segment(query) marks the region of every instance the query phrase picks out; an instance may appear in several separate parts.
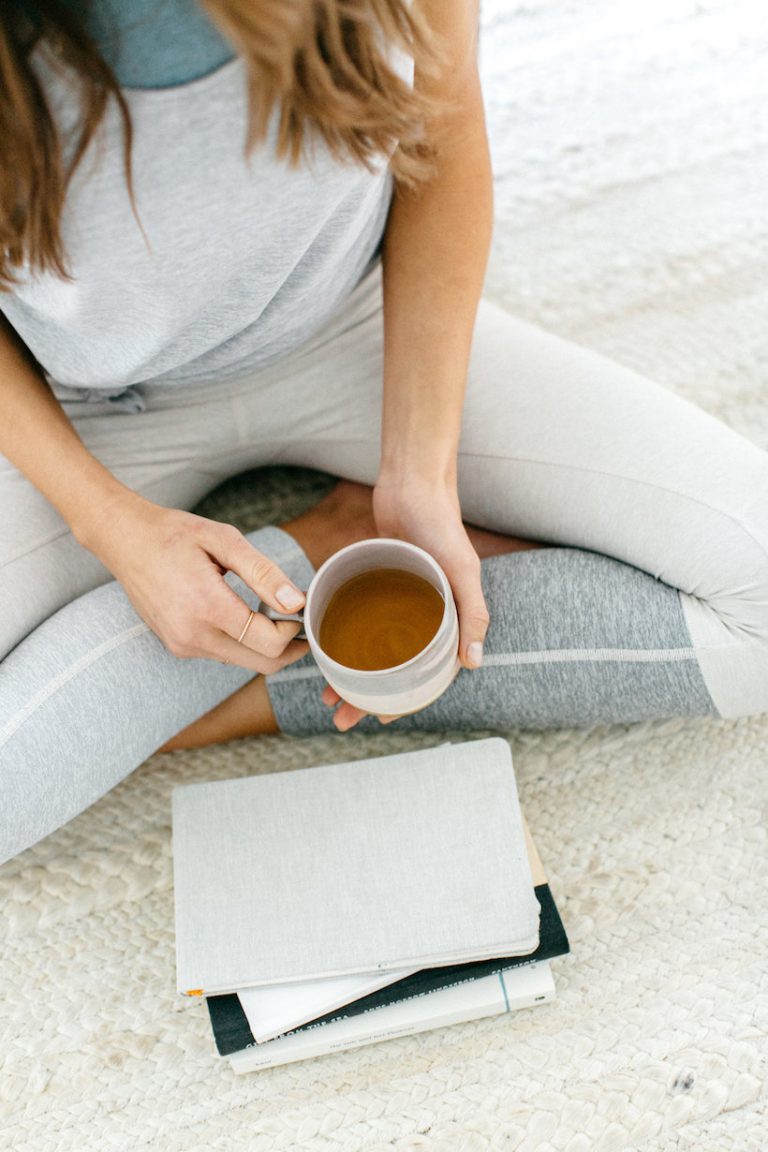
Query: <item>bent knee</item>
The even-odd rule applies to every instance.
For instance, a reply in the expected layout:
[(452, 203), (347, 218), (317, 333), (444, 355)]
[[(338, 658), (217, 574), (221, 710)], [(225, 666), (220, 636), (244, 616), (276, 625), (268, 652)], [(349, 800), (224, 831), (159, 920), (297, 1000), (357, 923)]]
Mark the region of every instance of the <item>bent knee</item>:
[(726, 719), (768, 713), (768, 560), (762, 583), (748, 582), (740, 589), (725, 596), (706, 601), (680, 593), (684, 616), (705, 683), (717, 712)]

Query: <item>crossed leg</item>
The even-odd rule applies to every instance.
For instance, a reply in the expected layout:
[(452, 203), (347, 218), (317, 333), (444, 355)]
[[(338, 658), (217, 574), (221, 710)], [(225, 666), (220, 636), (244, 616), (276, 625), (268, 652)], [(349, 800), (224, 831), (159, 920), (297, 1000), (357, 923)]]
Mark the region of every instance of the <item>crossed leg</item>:
[[(377, 532), (373, 513), (372, 488), (343, 479), (317, 505), (280, 527), (296, 541), (315, 569), (334, 553), (349, 544), (376, 536)], [(273, 734), (280, 730), (270, 700), (265, 678), (258, 676), (172, 738), (159, 751), (173, 751), (210, 745), (256, 735)], [(481, 559), (542, 547), (538, 544), (467, 525), (469, 538)], [(334, 724), (343, 732), (355, 724), (354, 712), (342, 703), (335, 711)]]
[[(400, 726), (460, 729), (571, 726), (679, 715), (745, 715), (768, 710), (768, 458), (757, 447), (689, 404), (619, 366), (538, 331), (483, 303), (478, 316), (459, 457), (460, 498), (466, 520), (495, 534), (549, 545), (486, 556), (482, 578), (492, 620), (482, 669), (463, 673), (431, 707), (396, 722)], [(96, 800), (154, 752), (253, 679), (244, 669), (172, 657), (136, 615), (120, 586), (76, 546), (43, 500), (0, 460), (0, 598), (4, 606), (0, 634), (0, 861), (37, 841)], [(159, 502), (189, 508), (225, 476), (271, 461), (312, 466), (369, 486), (377, 471), (381, 325), (379, 291), (372, 277), (341, 318), (286, 361), (234, 385), (151, 395), (147, 412), (134, 416), (82, 412), (78, 425), (91, 449), (128, 482)], [(316, 667), (306, 658), (263, 683), (278, 728), (295, 733), (328, 730), (333, 724)], [(298, 544), (302, 531), (310, 553), (312, 533), (304, 522), (295, 537), (271, 527), (249, 535), (252, 541), (300, 583), (311, 576), (312, 562)], [(254, 597), (241, 585), (237, 590), (250, 605)]]

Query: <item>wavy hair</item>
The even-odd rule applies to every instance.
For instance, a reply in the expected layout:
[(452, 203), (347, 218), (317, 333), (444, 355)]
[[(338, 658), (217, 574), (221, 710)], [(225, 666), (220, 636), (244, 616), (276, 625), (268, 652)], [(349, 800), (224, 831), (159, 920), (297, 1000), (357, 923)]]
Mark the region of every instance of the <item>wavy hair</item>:
[[(405, 82), (389, 61), (389, 44), (409, 55), (423, 75), (434, 75), (440, 67), (440, 48), (415, 0), (199, 0), (200, 5), (247, 63), (249, 115), (245, 154), (263, 140), (273, 113), (278, 108), (277, 156), (296, 166), (317, 133), (335, 156), (370, 167), (378, 155), (391, 153), (390, 166), (397, 181), (415, 187), (432, 169), (432, 150), (424, 127), (438, 105), (433, 97)], [(132, 202), (131, 156), (132, 130), (128, 106), (112, 71), (78, 17), (60, 0), (2, 0), (0, 7), (0, 291), (12, 288), (21, 265), (69, 278), (60, 226), (68, 184), (103, 119), (110, 98), (117, 103), (123, 130), (125, 176)], [(62, 140), (31, 57), (38, 46), (54, 68), (74, 73), (79, 83), (80, 115), (71, 139)]]

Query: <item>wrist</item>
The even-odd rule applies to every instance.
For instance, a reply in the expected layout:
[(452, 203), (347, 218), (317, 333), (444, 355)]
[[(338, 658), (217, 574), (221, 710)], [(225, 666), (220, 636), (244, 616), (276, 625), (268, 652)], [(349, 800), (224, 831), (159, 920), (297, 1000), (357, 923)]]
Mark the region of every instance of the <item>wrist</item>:
[(453, 446), (441, 448), (433, 446), (424, 451), (419, 447), (412, 450), (400, 445), (392, 449), (383, 449), (380, 465), (375, 485), (379, 490), (388, 489), (397, 490), (417, 486), (427, 489), (431, 488), (442, 491), (455, 489), (457, 482), (457, 459), (456, 450)]
[[(383, 413), (379, 478), (381, 482), (398, 481), (404, 477), (410, 480), (420, 480), (427, 484), (455, 484), (458, 446), (461, 428), (461, 403), (451, 401), (454, 389), (412, 382), (406, 399), (402, 398), (403, 384), (400, 380), (400, 389), (391, 391)], [(435, 403), (437, 397), (443, 397), (438, 410)]]
[(417, 475), (397, 472), (380, 475), (373, 490), (373, 508), (377, 528), (381, 535), (399, 536), (413, 531), (416, 524), (429, 521), (435, 517), (446, 522), (461, 517), (457, 487), (454, 479), (441, 475)]
[(90, 490), (69, 519), (70, 526), (77, 542), (96, 556), (109, 568), (108, 556), (111, 550), (111, 542), (127, 514), (149, 504), (147, 500), (119, 481), (109, 473), (99, 484)]

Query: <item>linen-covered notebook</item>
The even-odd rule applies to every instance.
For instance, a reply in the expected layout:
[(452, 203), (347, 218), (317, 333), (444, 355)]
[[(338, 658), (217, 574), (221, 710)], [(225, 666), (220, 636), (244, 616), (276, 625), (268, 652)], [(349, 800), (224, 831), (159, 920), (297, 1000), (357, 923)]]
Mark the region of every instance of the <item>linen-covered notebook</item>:
[(531, 952), (538, 944), (539, 907), (533, 889), (508, 743), (499, 737), (353, 762), (177, 787), (173, 794), (173, 838), (178, 992), (190, 995), (218, 994), (249, 987), (357, 973), (428, 967)]
[[(367, 993), (359, 984), (367, 977), (355, 976), (332, 980), (278, 985), (242, 990), (238, 993), (205, 998), (218, 1054), (225, 1056), (270, 1041), (278, 1036), (307, 1030), (355, 1015), (368, 1013), (389, 1004), (412, 1002), (436, 990), (478, 980), (503, 971), (505, 983), (509, 983), (512, 971), (519, 967), (563, 956), (569, 952), (569, 942), (542, 864), (522, 813), (535, 894), (540, 906), (539, 942), (535, 952), (513, 958), (504, 957), (425, 969), (391, 981), (389, 972), (378, 977), (381, 986)], [(320, 995), (323, 988), (330, 993), (343, 982), (357, 986), (351, 998), (346, 994), (325, 1012), (319, 1005), (331, 1002)]]
[[(245, 1018), (245, 1031), (250, 1034), (241, 1047), (253, 1042), (265, 1042), (327, 1014), (354, 1014), (361, 1001), (366, 1004), (376, 1001), (377, 993), (384, 1002), (399, 999), (394, 983), (404, 989), (417, 988), (425, 973), (399, 970), (385, 973), (355, 975), (324, 980), (263, 986), (240, 990), (237, 998)], [(555, 952), (541, 953), (542, 945), (551, 934), (552, 924), (545, 913), (555, 914), (564, 940), (561, 921), (552, 901), (541, 861), (522, 812), (522, 821), (535, 895), (540, 905), (539, 942), (536, 951), (519, 959), (519, 963), (550, 957)], [(468, 979), (473, 969), (468, 965), (442, 967), (430, 970), (437, 977), (459, 971)], [(475, 965), (495, 965), (494, 971), (515, 963), (508, 958), (470, 962)], [(219, 1001), (220, 997), (209, 997), (207, 1001), (209, 1009)]]

